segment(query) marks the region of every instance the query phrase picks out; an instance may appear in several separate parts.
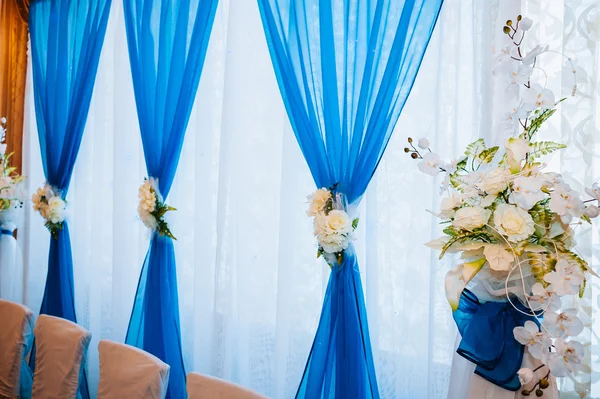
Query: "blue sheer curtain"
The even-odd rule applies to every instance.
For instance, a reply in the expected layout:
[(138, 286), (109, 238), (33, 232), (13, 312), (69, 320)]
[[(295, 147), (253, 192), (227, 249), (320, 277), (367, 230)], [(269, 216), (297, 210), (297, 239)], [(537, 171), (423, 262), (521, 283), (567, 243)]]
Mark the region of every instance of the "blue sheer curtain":
[[(413, 84), (441, 7), (442, 0), (258, 0), (265, 32), (281, 93), (298, 142), (318, 187), (332, 187), (335, 183), (339, 192), (344, 193), (350, 206), (358, 205), (380, 160)], [(370, 344), (367, 319), (358, 264), (353, 248), (349, 248), (342, 264), (332, 269), (315, 338), (296, 398), (379, 398)]]
[[(164, 198), (168, 196), (175, 174), (188, 121), (197, 90), (206, 53), (218, 0), (124, 0), (124, 13), (136, 104), (148, 176), (158, 179), (160, 191)], [(143, 349), (153, 354), (170, 365), (170, 376), (167, 398), (179, 399), (185, 397), (185, 371), (182, 358), (175, 255), (173, 241), (169, 238), (153, 233), (140, 278), (126, 339), (127, 343)]]
[[(33, 0), (30, 5), (29, 18), (35, 109), (43, 165), (46, 181), (60, 191), (64, 199), (67, 194), (71, 177), (83, 134), (91, 99), (101, 50), (106, 30), (111, 0)], [(50, 245), (47, 278), (40, 313), (64, 318), (76, 322), (74, 299), (72, 255), (68, 225), (66, 220), (56, 239), (50, 237)], [(89, 398), (85, 373), (79, 390), (83, 398)]]

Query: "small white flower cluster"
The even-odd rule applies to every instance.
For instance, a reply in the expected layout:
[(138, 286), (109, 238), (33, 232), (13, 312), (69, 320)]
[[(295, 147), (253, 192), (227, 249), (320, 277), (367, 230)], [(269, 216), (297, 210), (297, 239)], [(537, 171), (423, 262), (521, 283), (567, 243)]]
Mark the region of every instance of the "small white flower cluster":
[[(418, 167), (423, 172), (433, 176), (443, 173), (445, 177), (441, 190), (448, 194), (442, 200), (438, 216), (445, 227), (444, 236), (427, 244), (432, 248), (441, 250), (440, 260), (446, 252), (459, 252), (463, 263), (448, 272), (445, 282), (446, 294), (453, 310), (457, 309), (462, 291), (479, 272), (487, 268), (483, 278), (506, 280), (506, 298), (512, 305), (516, 297), (529, 309), (533, 318), (542, 319), (541, 328), (532, 320), (514, 330), (514, 338), (527, 348), (532, 357), (544, 363), (535, 370), (524, 368), (518, 372), (523, 385), (531, 384), (521, 392), (527, 396), (534, 392), (540, 397), (549, 385), (548, 376), (573, 377), (581, 372), (589, 375), (589, 365), (583, 365), (584, 346), (574, 338), (584, 330), (584, 324), (577, 314), (578, 297), (583, 295), (588, 275), (598, 276), (575, 250), (573, 225), (588, 223), (600, 215), (600, 185), (596, 184), (584, 191), (592, 198), (583, 200), (581, 194), (573, 189), (560, 174), (545, 171), (546, 165), (540, 162), (541, 157), (566, 148), (563, 144), (546, 141), (534, 142), (533, 138), (541, 126), (556, 110), (557, 103), (553, 93), (530, 81), (536, 57), (548, 50), (547, 46), (536, 46), (522, 58), (521, 41), (513, 38), (531, 27), (531, 20), (519, 17), (515, 27), (509, 20), (503, 30), (514, 41), (517, 51), (505, 49), (499, 58), (501, 62), (514, 67), (509, 74), (511, 84), (524, 85), (519, 105), (510, 117), (519, 122), (522, 128), (521, 133), (504, 141), (503, 146), (487, 147), (482, 138), (468, 145), (463, 157), (451, 162), (445, 162), (429, 148), (429, 140), (421, 139), (415, 147), (411, 138), (405, 152), (419, 162)], [(514, 272), (522, 291), (509, 290), (508, 282)], [(572, 297), (574, 304), (561, 310), (561, 297)], [(545, 376), (530, 384), (542, 366)]]
[(139, 203), (138, 206), (138, 215), (145, 226), (151, 230), (156, 232), (160, 235), (166, 236), (175, 239), (169, 228), (168, 224), (164, 219), (165, 214), (176, 209), (166, 204), (163, 199), (160, 193), (157, 179), (151, 177), (144, 180), (144, 183), (139, 187), (138, 192)]
[(341, 194), (336, 193), (332, 190), (325, 188), (320, 188), (308, 197), (309, 203), (309, 208), (307, 211), (307, 215), (314, 218), (314, 234), (317, 238), (319, 247), (318, 252), (318, 256), (322, 255), (331, 266), (342, 263), (344, 251), (348, 248), (350, 241), (353, 240), (353, 233), (358, 223), (358, 219), (352, 219), (345, 210)]
[(63, 200), (57, 189), (46, 183), (43, 187), (39, 188), (32, 197), (32, 203), (34, 211), (38, 211), (45, 220), (45, 225), (55, 239), (58, 237), (58, 230), (62, 229), (62, 225), (65, 219), (66, 215), (67, 202)]
[(12, 207), (22, 207), (23, 201), (22, 182), (24, 178), (15, 172), (16, 168), (9, 166), (9, 161), (12, 154), (6, 154), (7, 145), (5, 141), (6, 123), (6, 118), (0, 118), (0, 212), (8, 209)]

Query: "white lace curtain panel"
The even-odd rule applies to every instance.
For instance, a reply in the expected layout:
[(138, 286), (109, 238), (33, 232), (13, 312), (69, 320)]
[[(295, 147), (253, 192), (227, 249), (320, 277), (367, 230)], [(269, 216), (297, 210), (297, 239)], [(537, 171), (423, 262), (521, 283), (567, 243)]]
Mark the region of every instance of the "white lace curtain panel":
[[(169, 215), (175, 237), (183, 349), (187, 369), (232, 380), (276, 399), (294, 397), (318, 321), (329, 269), (316, 255), (310, 220), (305, 215), (306, 195), (315, 189), (290, 127), (276, 82), (255, 1), (220, 0), (205, 66), (169, 202), (179, 210)], [(444, 398), (447, 394), (456, 330), (443, 293), (443, 278), (452, 260), (437, 261), (437, 256), (422, 244), (437, 235), (439, 227), (424, 208), (438, 209), (438, 184), (420, 173), (403, 150), (407, 136), (426, 136), (445, 159), (454, 157), (475, 137), (498, 140), (494, 122), (505, 97), (504, 88), (492, 74), (495, 52), (501, 42), (503, 21), (521, 12), (539, 22), (536, 32), (540, 40), (575, 56), (586, 75), (577, 100), (563, 106), (543, 134), (571, 145), (569, 151), (556, 159), (553, 166), (589, 183), (600, 178), (598, 119), (599, 2), (595, 0), (553, 0), (550, 8), (541, 0), (446, 0), (411, 96), (362, 205), (357, 250), (359, 254), (377, 375), (382, 398)], [(97, 343), (101, 339), (124, 340), (139, 274), (148, 243), (148, 233), (137, 218), (137, 190), (145, 172), (127, 51), (121, 1), (113, 3), (89, 115), (69, 194), (69, 219), (73, 248), (76, 310), (79, 323), (93, 333), (87, 364), (94, 397), (98, 379)], [(23, 292), (18, 298), (35, 311), (39, 310), (46, 276), (48, 235), (39, 216), (28, 211), (18, 238), (24, 254)], [(25, 171), (29, 193), (43, 183), (30, 75), (25, 120)], [(581, 241), (584, 254), (599, 262), (598, 231), (587, 228)], [(551, 84), (561, 85), (562, 64), (549, 59)], [(599, 285), (591, 287), (595, 298)]]

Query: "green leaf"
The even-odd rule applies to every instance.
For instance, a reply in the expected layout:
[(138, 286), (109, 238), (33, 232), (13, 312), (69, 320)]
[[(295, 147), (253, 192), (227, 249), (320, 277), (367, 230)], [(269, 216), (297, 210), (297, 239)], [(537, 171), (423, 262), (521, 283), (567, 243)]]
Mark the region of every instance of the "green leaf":
[[(547, 109), (543, 111), (540, 115), (533, 119), (528, 127), (519, 137), (530, 140), (537, 132), (540, 128), (543, 123), (548, 119), (556, 112), (556, 108), (551, 109)], [(560, 103), (566, 99), (564, 98), (559, 101)]]
[(477, 157), (480, 153), (486, 149), (485, 143), (483, 138), (480, 138), (474, 142), (470, 144), (466, 147), (465, 155), (468, 157), (473, 157), (473, 158)]
[(496, 154), (499, 148), (500, 147), (496, 146), (484, 150), (480, 152), (477, 156), (477, 158), (481, 160), (481, 164), (487, 164), (491, 162)]
[(585, 215), (580, 216), (582, 217), (580, 218), (590, 224), (593, 222), (591, 220), (588, 216), (584, 214)]
[(450, 227), (446, 227), (443, 231), (443, 233), (452, 237), (454, 237), (458, 236), (459, 233), (458, 232), (453, 226), (448, 226)]
[(537, 142), (531, 143), (531, 150), (529, 154), (530, 159), (538, 158), (542, 156), (547, 155), (559, 150), (566, 148), (567, 146), (563, 144), (549, 141), (541, 141)]
[(354, 231), (357, 227), (359, 222), (359, 218), (355, 218), (352, 222), (352, 227)]

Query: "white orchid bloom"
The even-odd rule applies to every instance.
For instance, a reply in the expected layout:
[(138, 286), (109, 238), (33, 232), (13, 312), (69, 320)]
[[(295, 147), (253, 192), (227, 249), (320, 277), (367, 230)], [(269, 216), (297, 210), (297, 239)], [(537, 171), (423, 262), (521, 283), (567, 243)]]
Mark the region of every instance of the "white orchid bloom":
[(432, 153), (428, 153), (423, 156), (422, 161), (418, 163), (418, 167), (420, 171), (427, 174), (432, 176), (436, 176), (441, 170), (439, 168), (443, 166), (443, 162), (440, 158), (438, 154)]
[(543, 88), (540, 84), (532, 84), (531, 87), (525, 89), (522, 96), (524, 103), (530, 110), (534, 110), (538, 108), (547, 109), (552, 108), (555, 103), (555, 95), (551, 90)]
[(538, 202), (546, 198), (545, 194), (542, 190), (543, 183), (540, 178), (531, 176), (527, 177), (526, 176), (516, 177), (513, 183), (513, 190), (509, 198), (510, 203), (515, 204), (524, 209), (529, 210)]
[(547, 290), (541, 283), (537, 282), (531, 287), (532, 294), (529, 298), (529, 302), (531, 306), (533, 311), (545, 311), (546, 309), (550, 311), (558, 311), (561, 306), (561, 302), (560, 297), (556, 295), (551, 291)]
[(541, 331), (536, 323), (532, 321), (526, 321), (524, 327), (516, 327), (513, 329), (513, 333), (516, 340), (523, 345), (526, 345), (532, 357), (541, 360), (553, 343), (547, 333)]
[(573, 217), (581, 217), (585, 211), (585, 204), (581, 200), (578, 193), (570, 189), (569, 185), (563, 184), (556, 184), (551, 195), (549, 205), (551, 210), (561, 217), (561, 220), (566, 224), (570, 223)]
[(523, 64), (528, 66), (533, 64), (535, 60), (536, 57), (547, 51), (548, 51), (549, 47), (548, 45), (544, 46), (540, 45), (536, 45), (533, 49), (524, 56), (521, 60)]
[(571, 264), (563, 259), (559, 259), (555, 266), (555, 271), (549, 273), (544, 276), (545, 281), (551, 284), (549, 289), (553, 291), (558, 295), (562, 296), (565, 295), (569, 295), (577, 293), (579, 286), (584, 282), (584, 274), (579, 265), (575, 264)]
[(597, 183), (593, 183), (592, 187), (584, 189), (586, 190), (584, 191), (594, 199), (600, 201), (600, 185)]
[(529, 384), (534, 378), (534, 374), (532, 370), (529, 368), (522, 368), (517, 372), (519, 380), (522, 386)]
[(552, 353), (548, 358), (547, 363), (553, 375), (557, 377), (565, 377), (572, 373), (577, 373), (579, 369), (584, 352), (583, 346), (580, 342), (573, 340), (567, 342), (564, 339), (560, 338), (555, 341), (554, 346), (556, 350), (556, 353)]
[(591, 204), (593, 205), (588, 205), (585, 210), (585, 215), (590, 218), (592, 219), (598, 217), (600, 214), (600, 208), (596, 205)]
[(526, 84), (529, 80), (533, 72), (533, 68), (529, 66), (518, 63), (511, 63), (511, 67), (509, 71), (509, 75), (510, 83), (516, 85), (522, 85)]
[(564, 337), (565, 335), (570, 336), (576, 336), (583, 331), (584, 325), (580, 318), (577, 315), (577, 310), (573, 308), (566, 309), (560, 313), (549, 311), (544, 314), (544, 325), (553, 336)]
[(445, 168), (447, 174), (451, 174), (455, 172), (458, 168), (458, 164), (463, 161), (466, 157), (463, 156), (454, 160), (453, 160), (447, 164)]

